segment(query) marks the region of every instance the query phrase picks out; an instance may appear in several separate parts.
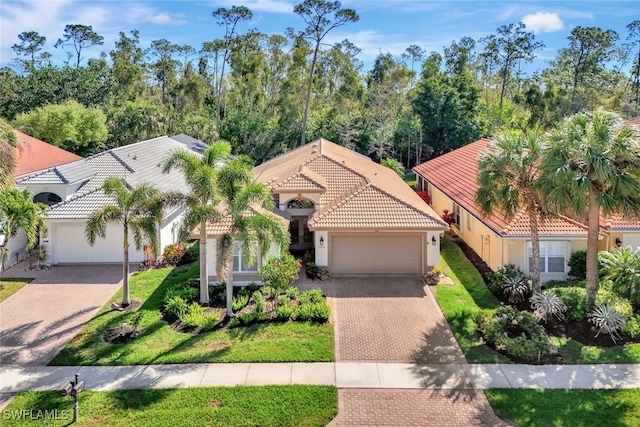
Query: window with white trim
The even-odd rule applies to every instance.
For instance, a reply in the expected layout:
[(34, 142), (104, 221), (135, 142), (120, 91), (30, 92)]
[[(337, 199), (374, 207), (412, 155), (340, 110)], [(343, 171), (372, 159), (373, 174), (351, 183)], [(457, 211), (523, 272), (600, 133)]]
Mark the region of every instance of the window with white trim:
[[(564, 273), (566, 264), (566, 241), (540, 241), (540, 273)], [(532, 243), (528, 241), (529, 272), (531, 273), (533, 268)]]
[(258, 272), (258, 252), (257, 243), (254, 244), (254, 253), (253, 262), (249, 264), (248, 257), (248, 253), (243, 250), (242, 246), (238, 243), (234, 241), (233, 258), (233, 272)]
[(459, 229), (460, 228), (461, 222), (461, 210), (460, 205), (456, 204), (458, 203), (453, 203), (453, 215), (454, 213), (453, 221), (452, 223), (456, 225)]

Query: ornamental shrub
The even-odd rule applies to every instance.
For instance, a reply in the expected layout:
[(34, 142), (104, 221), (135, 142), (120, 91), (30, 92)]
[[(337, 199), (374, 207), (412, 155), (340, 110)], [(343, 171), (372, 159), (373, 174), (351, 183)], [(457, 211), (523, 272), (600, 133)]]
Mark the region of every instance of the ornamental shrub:
[(279, 257), (272, 257), (267, 260), (260, 270), (263, 282), (267, 285), (277, 290), (283, 289), (290, 285), (299, 277), (299, 272), (301, 267), (301, 263), (289, 253), (285, 253)]
[(277, 318), (284, 321), (288, 320), (293, 316), (296, 311), (297, 307), (294, 304), (287, 302), (280, 305), (276, 308), (276, 314)]
[(584, 319), (587, 315), (586, 292), (585, 287), (560, 287), (558, 288), (550, 288), (548, 291), (560, 297), (566, 306), (567, 308), (566, 313), (569, 319), (578, 321)]
[(567, 264), (570, 268), (569, 275), (575, 278), (580, 279), (586, 279), (586, 260), (587, 254), (586, 250), (580, 250), (582, 251), (577, 251), (571, 254), (571, 256)]
[(612, 290), (616, 294), (631, 301), (635, 306), (640, 307), (640, 252), (632, 250), (630, 247), (616, 249), (614, 252), (607, 252), (603, 251), (598, 254), (600, 273), (603, 283), (607, 284)]
[(163, 253), (163, 258), (166, 264), (175, 266), (179, 264), (186, 253), (186, 249), (184, 243), (178, 242), (165, 246)]
[(182, 297), (178, 296), (173, 296), (165, 300), (165, 312), (169, 314), (173, 315), (179, 318), (185, 314), (188, 309), (188, 305), (186, 301)]
[(481, 318), (479, 328), (487, 343), (491, 344), (498, 350), (529, 361), (539, 360), (541, 356), (548, 354), (552, 350), (551, 342), (544, 328), (538, 324), (537, 320), (531, 313), (521, 312), (510, 306), (504, 306), (493, 312), (485, 313)]

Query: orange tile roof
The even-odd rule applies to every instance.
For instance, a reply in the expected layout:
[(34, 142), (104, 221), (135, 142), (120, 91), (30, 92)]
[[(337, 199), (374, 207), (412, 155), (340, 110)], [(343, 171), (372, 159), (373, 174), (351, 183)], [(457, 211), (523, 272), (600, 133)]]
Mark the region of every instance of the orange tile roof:
[[(318, 209), (309, 220), (309, 228), (313, 230), (334, 228), (347, 229), (431, 229), (442, 230), (448, 227), (433, 210), (392, 170), (374, 162), (368, 157), (326, 140), (320, 139), (293, 150), (270, 160), (254, 168), (254, 174), (257, 180), (264, 183), (275, 193), (296, 191), (287, 184), (301, 170), (308, 170), (325, 181), (326, 190), (321, 195)], [(310, 172), (307, 177), (313, 178)], [(313, 192), (307, 190), (299, 192)]]
[[(529, 217), (524, 210), (519, 211), (511, 221), (506, 220), (503, 213), (495, 212), (490, 216), (484, 216), (475, 202), (475, 195), (479, 187), (477, 181), (478, 167), (477, 162), (480, 155), (488, 149), (492, 142), (490, 139), (484, 138), (414, 167), (413, 170), (420, 175), (479, 220), (500, 235), (512, 237), (530, 235)], [(585, 225), (564, 216), (560, 216), (545, 221), (539, 225), (539, 235), (544, 236), (586, 236), (588, 230)]]
[(600, 226), (605, 230), (611, 231), (618, 230), (629, 230), (640, 231), (640, 218), (625, 217), (619, 214), (614, 214), (607, 216), (601, 216), (600, 221)]
[(34, 172), (50, 168), (82, 159), (80, 156), (72, 153), (41, 140), (37, 139), (16, 130), (16, 135), (20, 142), (20, 148), (16, 171), (14, 177), (19, 177), (30, 174)]

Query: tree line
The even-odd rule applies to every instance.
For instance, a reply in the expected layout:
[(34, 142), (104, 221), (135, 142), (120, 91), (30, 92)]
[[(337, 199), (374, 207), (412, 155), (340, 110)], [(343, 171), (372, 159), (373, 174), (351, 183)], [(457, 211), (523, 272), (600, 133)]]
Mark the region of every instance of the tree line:
[(141, 46), (139, 31), (121, 32), (112, 49), (96, 58), (86, 58), (87, 47), (102, 46), (105, 40), (88, 25), (68, 24), (54, 46), (67, 52), (67, 61), (54, 65), (45, 37), (32, 30), (17, 35), (15, 68), (0, 69), (0, 114), (27, 133), (83, 155), (165, 134), (185, 133), (205, 141), (228, 140), (236, 153), (245, 154), (259, 162), (321, 136), (380, 160), (391, 156), (408, 167), (478, 139), (510, 129), (547, 128), (578, 112), (603, 107), (629, 117), (640, 114), (640, 19), (628, 24), (626, 35), (595, 27), (574, 27), (565, 45), (547, 67), (524, 76), (520, 68), (535, 59), (543, 45), (521, 22), (501, 26), (493, 33), (477, 40), (466, 36), (431, 54), (412, 44), (400, 57), (381, 52), (367, 71), (359, 58), (361, 50), (347, 39), (332, 45), (323, 43), (328, 32), (359, 19), (355, 10), (343, 8), (338, 1), (306, 0), (293, 9), (301, 17), (299, 29), (288, 28), (281, 34), (267, 34), (246, 27), (254, 14), (245, 6), (215, 9), (211, 14), (221, 30), (219, 36), (197, 47), (175, 44), (166, 39), (153, 40), (149, 46)]

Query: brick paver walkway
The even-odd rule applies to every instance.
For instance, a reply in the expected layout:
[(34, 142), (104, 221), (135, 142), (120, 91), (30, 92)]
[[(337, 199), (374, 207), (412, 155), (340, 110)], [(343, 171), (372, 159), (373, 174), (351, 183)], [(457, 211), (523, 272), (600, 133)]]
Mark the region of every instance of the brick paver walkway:
[(339, 389), (339, 413), (329, 425), (329, 427), (362, 426), (401, 426), (406, 427), (410, 426), (421, 427), (428, 426), (449, 427), (478, 426), (497, 427), (510, 425), (496, 416), (484, 393), (472, 390), (386, 390), (364, 389)]
[(443, 363), (467, 363), (454, 336), (430, 290), (420, 278), (406, 277), (346, 277), (332, 279), (326, 282), (317, 282), (333, 300), (336, 341), (336, 361), (403, 362), (424, 364)]
[(35, 280), (0, 304), (0, 364), (46, 364), (69, 342), (109, 299), (119, 288), (122, 275), (120, 265), (80, 266), (55, 266), (47, 271), (24, 271), (24, 264), (21, 263), (3, 272), (3, 277), (35, 277)]

